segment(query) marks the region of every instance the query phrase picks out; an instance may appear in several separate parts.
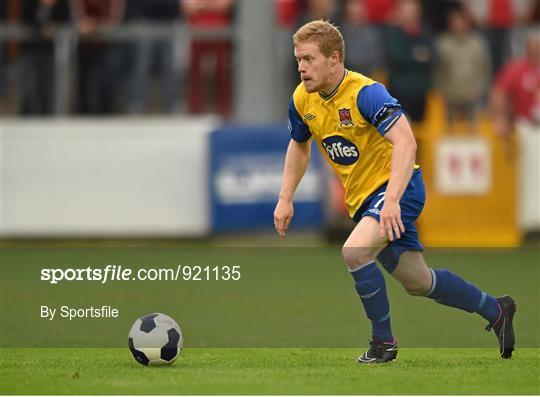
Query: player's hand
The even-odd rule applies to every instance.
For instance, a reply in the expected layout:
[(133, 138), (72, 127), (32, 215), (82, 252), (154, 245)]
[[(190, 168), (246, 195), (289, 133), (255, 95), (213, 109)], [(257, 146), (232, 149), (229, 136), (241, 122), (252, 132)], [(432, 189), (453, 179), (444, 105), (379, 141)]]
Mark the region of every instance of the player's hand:
[(401, 233), (405, 233), (405, 229), (401, 219), (401, 211), (400, 206), (398, 200), (386, 198), (382, 209), (380, 213), (380, 222), (379, 224), (380, 228), (379, 230), (381, 238), (387, 236), (390, 242), (394, 240), (394, 233), (397, 239), (401, 238)]
[(277, 232), (282, 240), (284, 238), (294, 214), (294, 209), (293, 204), (291, 200), (280, 199), (277, 204), (274, 213), (274, 222), (275, 228)]

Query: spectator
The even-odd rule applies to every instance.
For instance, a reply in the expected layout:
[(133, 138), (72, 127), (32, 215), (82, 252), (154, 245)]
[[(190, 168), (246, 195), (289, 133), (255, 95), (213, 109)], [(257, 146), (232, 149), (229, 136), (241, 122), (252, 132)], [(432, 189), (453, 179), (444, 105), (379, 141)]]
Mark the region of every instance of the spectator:
[(528, 33), (526, 45), (526, 57), (521, 59), (513, 59), (504, 65), (496, 77), (491, 97), (493, 124), (496, 132), (505, 140), (515, 128), (520, 138), (520, 224), (525, 230), (534, 231), (540, 231), (540, 119), (540, 28), (536, 27)]
[[(0, 42), (0, 90), (2, 102), (2, 112), (10, 112), (17, 111), (16, 107), (19, 103), (11, 99), (18, 96), (19, 90), (17, 86), (18, 64), (20, 52), (20, 42), (16, 39), (11, 39)], [(0, 2), (0, 10), (2, 22), (15, 25), (20, 24), (21, 20), (21, 4), (20, 0), (5, 0)], [(5, 101), (4, 98), (10, 98)]]
[(485, 0), (483, 1), (469, 1), (463, 3), (468, 7), (470, 12), (475, 18), (477, 25), (483, 28), (487, 41), (491, 56), (491, 62), (494, 74), (498, 71), (501, 66), (509, 56), (510, 52), (510, 40), (509, 36), (512, 28), (517, 24), (525, 20), (528, 9), (528, 5), (529, 1), (517, 0)]
[(280, 76), (281, 84), (276, 84), (274, 94), (276, 98), (276, 103), (287, 103), (290, 99), (290, 94), (299, 83), (296, 60), (291, 55), (292, 50), (291, 39), (300, 18), (301, 6), (300, 0), (276, 0), (274, 4), (276, 19), (276, 28), (273, 39), (274, 43), (274, 56), (275, 60), (274, 71), (275, 75)]
[(526, 10), (525, 17), (525, 23), (532, 25), (540, 23), (540, 1), (538, 0), (533, 0), (528, 6)]
[(288, 29), (292, 29), (297, 23), (299, 15), (299, 0), (276, 0), (275, 5), (276, 18), (278, 26), (282, 28)]
[(311, 21), (320, 19), (329, 20), (335, 23), (339, 23), (339, 12), (338, 5), (335, 0), (304, 0), (304, 12), (301, 18), (300, 22), (300, 26), (306, 23)]
[[(131, 90), (131, 97), (130, 112), (139, 113), (146, 111), (150, 91), (149, 82), (153, 64), (152, 60), (158, 60), (162, 76), (162, 101), (166, 112), (172, 112), (176, 99), (176, 84), (173, 72), (173, 38), (159, 38), (145, 37), (138, 40), (134, 46), (134, 66)], [(133, 22), (156, 23), (172, 24), (178, 17), (179, 6), (177, 0), (130, 0), (127, 4), (130, 18)]]
[(342, 33), (347, 44), (346, 59), (347, 66), (351, 69), (369, 76), (373, 76), (375, 69), (382, 69), (382, 59), (383, 55), (382, 42), (379, 32), (367, 23), (365, 8), (363, 0), (346, 0), (345, 5), (345, 19), (342, 28)]
[[(0, 99), (4, 104), (4, 96), (6, 91), (7, 81), (6, 75), (7, 70), (7, 66), (6, 47), (5, 41), (1, 41), (0, 44)], [(0, 23), (5, 24), (7, 21), (7, 6), (6, 2), (0, 2)]]
[(389, 72), (389, 91), (397, 98), (412, 121), (423, 121), (427, 93), (431, 86), (431, 79), (434, 50), (431, 36), (423, 26), (421, 16), (421, 8), (418, 0), (400, 0), (395, 10), (395, 26), (389, 27), (385, 38), (385, 45), (387, 53)]
[[(191, 43), (191, 48), (189, 72), (189, 83), (188, 106), (190, 113), (202, 113), (204, 105), (204, 92), (206, 79), (203, 75), (203, 62), (209, 58), (215, 62), (213, 82), (215, 82), (218, 110), (221, 115), (226, 117), (230, 115), (231, 109), (231, 42), (229, 38), (194, 38)], [(182, 9), (188, 20), (189, 25), (192, 30), (212, 31), (231, 27), (232, 17), (233, 0), (182, 0)]]
[(473, 32), (469, 15), (462, 9), (455, 9), (448, 14), (448, 31), (441, 34), (436, 40), (437, 55), (436, 84), (445, 99), (450, 131), (454, 131), (454, 122), (464, 115), (469, 123), (469, 130), (473, 132), (476, 128), (476, 116), (479, 104), (486, 93), (487, 81), (490, 71), (489, 65), (490, 59), (487, 47), (481, 37)]
[(526, 57), (521, 59), (511, 59), (496, 76), (491, 98), (495, 130), (501, 136), (507, 136), (512, 130), (514, 121), (523, 121), (535, 125), (540, 125), (540, 30), (536, 28), (528, 32)]
[(540, 25), (540, 0), (527, 0), (522, 12), (523, 18), (521, 18), (519, 25), (512, 28), (510, 35), (510, 55), (512, 58), (525, 57), (526, 50), (525, 47), (527, 33), (530, 29), (531, 26)]
[(371, 23), (380, 26), (388, 24), (391, 20), (393, 11), (395, 7), (395, 0), (364, 0), (367, 20)]
[(456, 9), (462, 9), (463, 7), (459, 0), (439, 0), (435, 1), (431, 0), (421, 0), (424, 20), (432, 32), (439, 33), (447, 30), (449, 14)]
[(59, 23), (65, 23), (69, 18), (69, 6), (66, 0), (23, 0), (21, 4), (21, 22), (34, 30), (35, 39), (23, 42), (21, 46), (21, 98), (20, 113), (25, 114), (49, 114), (53, 112), (54, 100), (54, 62), (53, 35)]
[(122, 56), (119, 46), (99, 40), (93, 39), (92, 36), (101, 28), (118, 25), (123, 20), (125, 9), (125, 0), (104, 1), (100, 0), (70, 0), (75, 25), (79, 33), (80, 37), (77, 54), (77, 113), (110, 113), (114, 111), (120, 76), (120, 71)]

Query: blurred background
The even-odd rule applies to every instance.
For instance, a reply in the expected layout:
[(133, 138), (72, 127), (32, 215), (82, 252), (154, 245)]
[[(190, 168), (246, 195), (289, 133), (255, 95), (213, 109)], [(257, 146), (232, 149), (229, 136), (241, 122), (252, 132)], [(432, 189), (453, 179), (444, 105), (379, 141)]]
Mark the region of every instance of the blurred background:
[[(286, 123), (288, 101), (299, 80), (290, 38), (296, 29), (310, 20), (325, 18), (339, 26), (345, 38), (345, 66), (382, 82), (404, 107), (419, 145), (417, 162), (422, 166), (429, 199), (418, 225), (425, 246), (511, 247), (538, 240), (540, 230), (540, 1), (536, 0), (342, 0), (70, 0), (2, 0), (0, 4), (1, 194), (1, 236), (5, 239), (38, 238), (204, 238), (230, 235), (241, 239), (273, 233), (272, 215), (280, 186), (284, 155), (289, 138)], [(316, 151), (311, 166), (297, 193), (292, 235), (309, 234), (317, 238), (340, 242), (354, 226), (345, 213), (342, 188)]]

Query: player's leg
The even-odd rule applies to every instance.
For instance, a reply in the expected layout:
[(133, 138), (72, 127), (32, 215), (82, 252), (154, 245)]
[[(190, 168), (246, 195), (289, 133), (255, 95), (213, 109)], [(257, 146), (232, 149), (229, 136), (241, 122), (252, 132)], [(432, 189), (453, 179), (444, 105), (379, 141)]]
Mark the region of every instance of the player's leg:
[(342, 253), (343, 258), (354, 280), (356, 290), (363, 304), (367, 316), (372, 323), (372, 334), (374, 338), (384, 340), (392, 339), (390, 323), (389, 304), (387, 296), (384, 277), (375, 262), (378, 252), (386, 245), (387, 241), (379, 236), (379, 224), (376, 219), (368, 216), (361, 219), (343, 246)]
[(391, 274), (396, 279), (400, 282), (403, 287), (410, 295), (417, 296), (426, 296), (431, 287), (432, 281), (432, 275), (424, 260), (422, 253), (418, 251), (407, 251), (401, 254), (398, 264), (395, 269)]
[(365, 363), (386, 362), (394, 359), (397, 354), (397, 346), (392, 335), (390, 320), (389, 304), (384, 277), (374, 261), (377, 255), (387, 244), (386, 238), (381, 238), (379, 234), (379, 224), (377, 220), (369, 216), (365, 216), (360, 221), (344, 244), (342, 252), (343, 258), (354, 280), (356, 290), (362, 302), (367, 316), (372, 324), (372, 341), (368, 350), (358, 358), (358, 362)]
[(423, 248), (419, 241), (415, 223), (423, 208), (425, 200), (425, 190), (420, 171), (415, 171), (408, 185), (400, 202), (402, 219), (405, 227), (405, 231), (398, 240), (393, 241), (381, 250), (377, 258), (388, 272), (398, 279), (408, 292), (414, 295), (426, 296), (440, 304), (478, 313), (490, 322), (486, 329), (493, 328), (498, 338), (502, 358), (510, 357), (514, 346), (514, 339), (512, 322), (515, 311), (515, 305), (511, 297), (494, 298), (447, 269), (430, 269), (425, 263), (422, 252)]
[(400, 239), (394, 241), (381, 251), (378, 258), (386, 269), (390, 273), (401, 282), (405, 289), (415, 295), (424, 295), (444, 305), (455, 307), (470, 312), (477, 312), (491, 323), (496, 321), (500, 311), (496, 298), (488, 295), (462, 278), (446, 269), (429, 269), (425, 264), (422, 252), (423, 248), (419, 241), (418, 234), (414, 223), (422, 211), (425, 199), (425, 191), (420, 171), (415, 172), (400, 202), (403, 222), (405, 226), (405, 230)]
[(446, 269), (432, 269), (427, 266), (422, 253), (418, 251), (405, 251), (400, 256), (399, 262), (392, 274), (411, 295), (424, 296), (434, 300), (440, 304), (479, 314), (489, 322), (488, 329), (494, 328), (499, 341), (501, 356), (505, 358), (511, 357), (515, 342), (512, 323), (515, 310), (515, 305), (512, 299), (508, 297), (496, 298), (484, 292), (458, 275)]
[(500, 312), (497, 299), (480, 290), (479, 288), (463, 279), (458, 275), (446, 269), (434, 269), (428, 268), (424, 261), (423, 254), (417, 251), (406, 251), (400, 255), (400, 259), (396, 268), (392, 274), (403, 286), (407, 291), (413, 295), (425, 296), (441, 304), (457, 308), (471, 313), (475, 312), (479, 314), (491, 323), (496, 321)]

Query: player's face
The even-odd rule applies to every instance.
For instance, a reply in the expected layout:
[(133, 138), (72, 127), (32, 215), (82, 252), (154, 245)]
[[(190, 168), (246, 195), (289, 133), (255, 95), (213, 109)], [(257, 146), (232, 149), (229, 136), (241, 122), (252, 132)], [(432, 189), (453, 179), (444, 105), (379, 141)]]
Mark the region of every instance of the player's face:
[(302, 81), (307, 92), (311, 93), (324, 90), (327, 85), (332, 71), (330, 58), (325, 57), (321, 52), (317, 44), (310, 42), (306, 42), (304, 43), (297, 43), (294, 49), (294, 53), (298, 64), (298, 70)]

